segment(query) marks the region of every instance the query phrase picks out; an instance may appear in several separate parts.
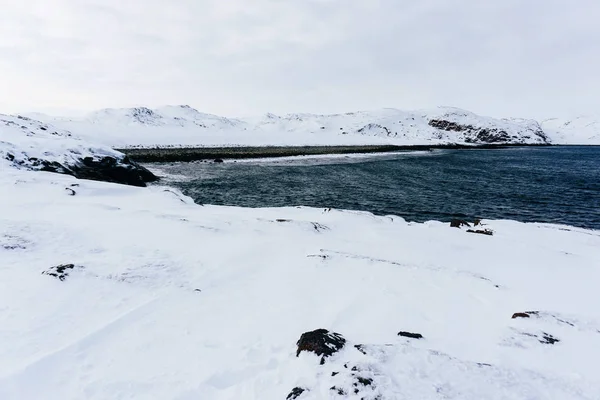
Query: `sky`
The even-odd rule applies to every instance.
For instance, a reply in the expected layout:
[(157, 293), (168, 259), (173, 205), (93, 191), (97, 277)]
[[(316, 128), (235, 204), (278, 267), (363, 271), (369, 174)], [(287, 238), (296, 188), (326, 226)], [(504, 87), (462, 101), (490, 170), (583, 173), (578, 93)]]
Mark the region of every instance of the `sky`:
[(481, 114), (502, 117), (548, 118), (600, 113), (600, 0), (176, 0), (0, 0), (0, 112), (39, 111), (65, 115), (107, 107), (156, 106), (187, 103), (201, 111), (228, 116), (249, 116), (270, 112), (281, 114), (296, 112), (333, 113), (389, 107), (412, 110), (442, 105), (464, 108)]

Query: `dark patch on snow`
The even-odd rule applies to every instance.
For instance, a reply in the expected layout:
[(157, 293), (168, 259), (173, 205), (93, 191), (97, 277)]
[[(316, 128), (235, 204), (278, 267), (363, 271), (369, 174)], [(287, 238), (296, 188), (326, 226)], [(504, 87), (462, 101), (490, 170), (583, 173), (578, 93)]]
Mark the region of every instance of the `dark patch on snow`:
[(74, 196), (76, 195), (76, 191), (71, 188), (65, 188), (65, 189), (68, 193), (70, 196)]
[(471, 227), (469, 226), (471, 226), (468, 221), (457, 219), (453, 219), (452, 221), (451, 219), (450, 226), (452, 227), (459, 228), (463, 226)]
[(27, 245), (31, 243), (24, 239), (17, 236), (8, 235), (0, 236), (0, 248), (7, 250), (23, 250), (27, 249)]
[(292, 389), (292, 390), (288, 395), (286, 398), (286, 400), (292, 400), (296, 399), (302, 395), (307, 389), (299, 387), (296, 387)]
[(538, 340), (543, 344), (550, 344), (552, 345), (561, 341), (557, 338), (550, 334), (543, 332), (542, 331), (542, 335), (540, 339), (538, 336)]
[(346, 343), (346, 339), (340, 334), (323, 329), (318, 329), (314, 331), (303, 333), (297, 343), (297, 357), (303, 351), (312, 352), (322, 357), (320, 363), (322, 366), (325, 362), (325, 358), (330, 356), (342, 349)]
[(358, 351), (365, 355), (367, 355), (367, 353), (364, 347), (364, 345), (360, 344), (354, 346)]
[(42, 272), (43, 275), (47, 275), (52, 276), (62, 281), (63, 281), (68, 277), (70, 272), (75, 268), (75, 264), (64, 264), (56, 266), (55, 266), (51, 268), (46, 271)]
[(512, 319), (521, 318), (529, 318), (533, 315), (537, 315), (536, 316), (540, 313), (537, 311), (524, 311), (526, 312), (521, 312), (515, 313), (512, 315)]
[(321, 232), (327, 230), (329, 230), (330, 229), (326, 226), (316, 222), (312, 222), (313, 228), (316, 230), (314, 231)]
[(466, 231), (469, 233), (481, 234), (484, 235), (493, 236), (493, 231), (488, 229), (482, 229), (484, 230), (478, 229), (480, 230), (474, 230), (470, 229)]
[(398, 334), (398, 336), (400, 336), (415, 339), (423, 339), (423, 335), (422, 335), (418, 333), (413, 333), (404, 331), (400, 331)]
[(347, 395), (346, 394), (346, 392), (341, 388), (334, 386), (330, 388), (331, 391), (335, 391), (338, 395), (343, 396)]
[(212, 161), (215, 163), (223, 163), (224, 161), (223, 159), (217, 158)]

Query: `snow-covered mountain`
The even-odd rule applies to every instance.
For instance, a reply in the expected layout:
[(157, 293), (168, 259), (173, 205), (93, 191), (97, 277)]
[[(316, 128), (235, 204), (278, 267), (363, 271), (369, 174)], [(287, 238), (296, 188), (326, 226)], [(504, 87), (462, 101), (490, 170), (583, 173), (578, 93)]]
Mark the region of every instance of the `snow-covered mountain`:
[(108, 109), (94, 112), (83, 118), (76, 119), (56, 118), (36, 114), (35, 117), (109, 145), (119, 147), (128, 146), (183, 145), (210, 146), (229, 145), (311, 145), (388, 144), (408, 145), (415, 144), (545, 144), (549, 141), (537, 121), (520, 119), (498, 119), (480, 116), (461, 109), (445, 107), (432, 110), (408, 112), (394, 109), (384, 109), (376, 111), (328, 115), (302, 114), (292, 114), (281, 116), (270, 114), (257, 118), (233, 119), (202, 113), (188, 106), (168, 106), (155, 109), (144, 108)]
[(544, 130), (552, 139), (553, 143), (562, 144), (593, 144), (600, 145), (600, 117), (582, 116), (572, 119), (562, 119), (556, 118), (544, 120), (541, 124)]

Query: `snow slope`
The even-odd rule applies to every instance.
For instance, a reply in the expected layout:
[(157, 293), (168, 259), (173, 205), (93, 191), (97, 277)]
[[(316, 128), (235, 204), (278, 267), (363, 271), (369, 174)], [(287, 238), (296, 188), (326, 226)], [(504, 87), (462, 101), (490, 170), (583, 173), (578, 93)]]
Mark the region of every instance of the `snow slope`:
[[(562, 226), (501, 221), (483, 221), (494, 236), (473, 234), (438, 222), (411, 224), (397, 217), (378, 217), (368, 213), (307, 208), (250, 209), (197, 205), (174, 189), (157, 186), (141, 188), (81, 180), (69, 176), (15, 169), (0, 160), (0, 400), (166, 399), (189, 400), (285, 400), (295, 387), (305, 389), (298, 400), (327, 399), (562, 399), (600, 399), (600, 311), (596, 300), (600, 269), (600, 232)], [(319, 357), (305, 352), (296, 357), (296, 342), (302, 333), (319, 328), (336, 331), (349, 340), (344, 349), (319, 366)], [(74, 265), (63, 281), (41, 272), (69, 262)], [(399, 331), (421, 332), (425, 339), (417, 340), (396, 336)], [(540, 311), (529, 318), (511, 319), (513, 312)], [(549, 337), (561, 340), (548, 344)]]
[(144, 186), (145, 182), (152, 181), (156, 179), (149, 171), (128, 159), (125, 155), (112, 149), (106, 145), (92, 144), (73, 135), (68, 131), (56, 128), (55, 126), (22, 116), (13, 116), (0, 114), (0, 160), (9, 160), (13, 166), (28, 169), (49, 171), (70, 174), (82, 178), (95, 179)]
[(582, 116), (572, 119), (560, 119), (556, 118), (544, 120), (541, 124), (543, 128), (548, 134), (552, 138), (552, 142), (556, 144), (589, 144), (600, 145), (600, 118), (588, 116)]
[(140, 108), (122, 109), (108, 109), (95, 112), (81, 119), (56, 118), (35, 114), (35, 118), (50, 122), (90, 139), (115, 147), (181, 145), (200, 146), (249, 145), (315, 145), (394, 144), (402, 145), (419, 144), (450, 144), (513, 143), (542, 144), (548, 141), (538, 123), (532, 120), (512, 119), (496, 119), (480, 116), (461, 109), (443, 107), (432, 110), (408, 112), (392, 109), (331, 115), (295, 114), (280, 116), (269, 114), (258, 118), (232, 119), (201, 113), (188, 106), (168, 106), (156, 109)]

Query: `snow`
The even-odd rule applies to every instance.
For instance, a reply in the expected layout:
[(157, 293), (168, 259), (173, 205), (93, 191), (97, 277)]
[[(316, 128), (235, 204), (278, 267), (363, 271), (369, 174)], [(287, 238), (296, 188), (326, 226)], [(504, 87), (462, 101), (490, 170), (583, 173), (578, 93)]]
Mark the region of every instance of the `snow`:
[(562, 119), (556, 118), (544, 120), (541, 124), (544, 130), (550, 134), (555, 144), (587, 144), (600, 145), (600, 118), (589, 116), (580, 116), (573, 119)]
[(136, 146), (223, 146), (240, 145), (253, 146), (276, 145), (341, 145), (394, 144), (399, 145), (473, 143), (475, 133), (447, 131), (430, 126), (430, 121), (440, 119), (471, 127), (475, 130), (484, 129), (506, 132), (508, 143), (540, 144), (547, 142), (538, 123), (532, 120), (514, 119), (496, 119), (477, 115), (457, 108), (443, 107), (432, 110), (413, 111), (409, 112), (393, 109), (330, 115), (292, 114), (281, 116), (269, 114), (256, 118), (234, 119), (202, 113), (188, 106), (167, 106), (156, 109), (142, 107), (126, 109), (107, 109), (94, 112), (84, 118), (74, 119), (52, 117), (36, 114), (30, 115), (76, 133), (81, 137), (118, 148)]
[(55, 126), (22, 116), (13, 116), (0, 114), (0, 159), (12, 158), (15, 165), (20, 165), (30, 168), (38, 168), (42, 166), (35, 162), (39, 160), (59, 163), (63, 165), (75, 165), (86, 157), (98, 158), (108, 156), (120, 159), (125, 156), (106, 145), (96, 144), (82, 140), (68, 131)]
[[(376, 216), (363, 212), (296, 207), (256, 209), (197, 205), (175, 189), (159, 186), (140, 188), (77, 179), (63, 175), (14, 169), (0, 160), (0, 342), (0, 398), (4, 400), (68, 399), (285, 399), (295, 386), (308, 389), (299, 399), (487, 399), (600, 399), (600, 312), (596, 300), (600, 269), (600, 232), (564, 226), (503, 221), (483, 221), (495, 236), (475, 235), (439, 222), (411, 223), (394, 216)], [(319, 328), (339, 332), (349, 343), (320, 367), (318, 357), (304, 352), (297, 358), (295, 343), (302, 333)], [(71, 263), (76, 265), (64, 282), (42, 273), (51, 267)], [(351, 391), (357, 375), (374, 380), (356, 395)], [(511, 319), (512, 313), (539, 309), (540, 314), (527, 319)], [(424, 340), (412, 340), (396, 336), (400, 330), (422, 333)], [(554, 345), (539, 343), (545, 332), (561, 340)], [(329, 389), (334, 386), (347, 391), (344, 397)], [(353, 347), (364, 343), (365, 355)]]
[[(298, 400), (325, 399), (600, 399), (600, 311), (596, 300), (600, 274), (600, 231), (558, 225), (486, 220), (483, 227), (494, 231), (494, 236), (474, 234), (440, 222), (412, 223), (395, 216), (377, 216), (364, 212), (296, 207), (259, 209), (198, 205), (174, 188), (156, 185), (144, 188), (76, 179), (70, 176), (36, 171), (33, 159), (70, 164), (88, 156), (123, 157), (108, 145), (125, 138), (135, 144), (144, 134), (173, 132), (173, 144), (199, 128), (225, 135), (232, 131), (201, 128), (199, 124), (239, 128), (248, 122), (195, 114), (195, 110), (175, 107), (158, 112), (109, 110), (95, 116), (99, 122), (109, 117), (140, 137), (110, 130), (104, 138), (91, 131), (66, 129), (68, 124), (103, 128), (104, 123), (64, 121), (44, 122), (17, 116), (0, 116), (0, 400), (167, 399), (186, 400), (285, 399), (294, 387), (305, 388)], [(326, 124), (325, 133), (345, 121), (364, 127), (373, 115), (361, 113), (343, 116), (268, 116), (252, 123), (265, 140), (273, 140), (283, 126), (294, 140), (306, 140), (306, 126)], [(321, 328), (342, 334), (348, 340), (346, 347), (319, 366), (319, 357), (305, 352), (296, 357), (296, 342), (304, 332)], [(444, 119), (464, 123), (478, 117), (457, 110), (441, 111)], [(385, 140), (378, 126), (370, 125), (371, 136), (355, 133), (342, 136)], [(69, 263), (64, 281), (44, 272)], [(400, 122), (398, 110), (384, 110), (377, 117)], [(422, 341), (397, 336), (399, 330), (423, 334)], [(512, 319), (513, 312), (538, 311), (529, 318)], [(172, 120), (181, 122), (181, 131), (173, 128)], [(550, 345), (548, 337), (560, 340)]]

